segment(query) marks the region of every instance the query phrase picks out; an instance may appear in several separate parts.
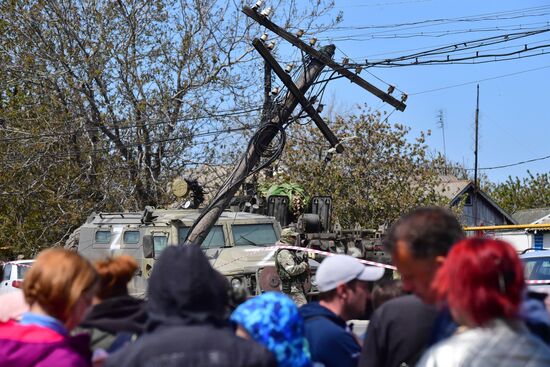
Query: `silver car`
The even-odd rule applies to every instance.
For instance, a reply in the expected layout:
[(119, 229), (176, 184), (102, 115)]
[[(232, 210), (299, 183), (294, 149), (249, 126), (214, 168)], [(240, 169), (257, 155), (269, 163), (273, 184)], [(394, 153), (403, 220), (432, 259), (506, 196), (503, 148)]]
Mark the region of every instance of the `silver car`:
[(524, 264), (525, 276), (529, 290), (537, 292), (550, 294), (550, 250), (533, 250), (520, 255), (520, 257)]

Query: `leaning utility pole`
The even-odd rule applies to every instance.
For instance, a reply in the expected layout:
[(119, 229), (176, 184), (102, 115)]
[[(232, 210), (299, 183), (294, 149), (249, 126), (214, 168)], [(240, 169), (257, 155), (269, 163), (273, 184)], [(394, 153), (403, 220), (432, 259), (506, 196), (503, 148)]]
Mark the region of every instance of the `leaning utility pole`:
[[(187, 238), (186, 242), (190, 244), (201, 244), (214, 224), (239, 188), (240, 185), (260, 160), (261, 156), (288, 120), (298, 103), (298, 99), (289, 91), (286, 96), (283, 105), (279, 107), (272, 119), (265, 124), (261, 125), (259, 129), (256, 143), (249, 144), (246, 152), (237, 165), (233, 173), (218, 192), (215, 198), (213, 199), (214, 205), (196, 221)], [(324, 64), (313, 58), (298, 79), (296, 86), (301, 94), (305, 93), (319, 75), (324, 68)], [(330, 57), (334, 54), (335, 46), (327, 46), (322, 49), (323, 53)]]
[[(201, 245), (212, 227), (246, 178), (252, 173), (256, 172), (265, 165), (260, 164), (262, 158), (275, 138), (280, 134), (280, 155), (284, 142), (284, 129), (298, 103), (314, 122), (333, 148), (339, 153), (343, 152), (344, 148), (313, 106), (314, 101), (308, 100), (305, 94), (319, 76), (324, 68), (328, 66), (341, 75), (364, 88), (402, 112), (405, 108), (406, 95), (399, 101), (387, 93), (380, 90), (339, 64), (332, 60), (335, 49), (334, 45), (325, 46), (318, 50), (312, 47), (316, 43), (311, 41), (309, 46), (299, 39), (303, 32), (299, 35), (295, 36), (280, 28), (269, 20), (270, 8), (258, 13), (259, 2), (252, 8), (244, 7), (243, 12), (248, 16), (300, 49), (311, 57), (295, 83), (269, 52), (272, 45), (266, 46), (267, 34), (253, 40), (253, 46), (265, 60), (266, 66), (266, 76), (268, 72), (267, 65), (279, 78), (288, 90), (282, 103), (273, 105), (271, 114), (260, 126), (251, 139), (245, 153), (235, 168), (206, 209), (200, 215), (189, 232), (185, 244)], [(279, 156), (275, 153), (269, 158), (268, 163)], [(264, 105), (263, 117), (268, 115)]]

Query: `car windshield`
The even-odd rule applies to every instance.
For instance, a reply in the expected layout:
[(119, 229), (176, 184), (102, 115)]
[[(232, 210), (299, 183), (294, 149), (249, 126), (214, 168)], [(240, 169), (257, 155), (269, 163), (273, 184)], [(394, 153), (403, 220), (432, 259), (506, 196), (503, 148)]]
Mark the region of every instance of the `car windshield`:
[(538, 258), (528, 258), (522, 259), (524, 263), (525, 275), (526, 279), (531, 280), (550, 280), (550, 257), (540, 257)]
[(243, 224), (245, 225), (238, 224), (232, 225), (232, 230), (235, 246), (255, 245), (265, 246), (268, 245), (274, 245), (278, 240), (274, 229), (272, 223), (265, 223), (263, 224)]
[[(204, 240), (201, 246), (202, 249), (225, 247), (225, 241), (224, 237), (223, 228), (221, 225), (217, 225), (212, 227), (210, 231)], [(189, 227), (180, 227), (178, 231), (178, 242), (180, 245), (184, 243), (188, 233), (190, 229)]]

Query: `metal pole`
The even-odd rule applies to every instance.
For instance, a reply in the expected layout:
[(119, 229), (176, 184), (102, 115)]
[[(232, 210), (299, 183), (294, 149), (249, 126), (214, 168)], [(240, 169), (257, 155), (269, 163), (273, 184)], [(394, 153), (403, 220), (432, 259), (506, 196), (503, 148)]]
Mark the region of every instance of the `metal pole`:
[(268, 120), (272, 102), (271, 98), (272, 82), (271, 72), (272, 72), (270, 65), (266, 62), (264, 62), (264, 101), (262, 111), (262, 123)]
[[(271, 118), (272, 104), (271, 92), (272, 90), (272, 70), (270, 65), (264, 60), (264, 101), (262, 109), (262, 115), (261, 122), (262, 124), (266, 122)], [(266, 168), (266, 177), (273, 177), (274, 171), (272, 166)]]
[(479, 83), (477, 86), (477, 99), (475, 117), (475, 146), (474, 153), (475, 157), (474, 172), (474, 195), (472, 205), (473, 203), (473, 208), (474, 226), (478, 226), (478, 129), (479, 123), (478, 119), (479, 115)]
[(499, 230), (522, 229), (550, 229), (550, 223), (546, 224), (530, 224), (508, 225), (503, 225), (483, 226), (479, 226), (463, 227), (464, 231), (486, 231)]
[[(265, 125), (273, 125), (273, 129), (264, 129), (262, 133), (258, 138), (258, 144), (251, 144), (237, 165), (233, 173), (225, 182), (214, 198), (220, 198), (216, 203), (195, 222), (188, 235), (185, 244), (201, 245), (211, 229), (223, 211), (227, 206), (239, 188), (239, 183), (246, 178), (260, 160), (261, 156), (283, 126), (288, 120), (298, 104), (298, 99), (289, 91), (285, 97), (284, 103), (278, 107), (278, 113)], [(295, 84), (303, 95), (318, 77), (326, 64), (314, 58), (313, 57), (300, 76)], [(335, 47), (331, 45), (321, 48), (324, 57), (330, 59), (334, 54)]]

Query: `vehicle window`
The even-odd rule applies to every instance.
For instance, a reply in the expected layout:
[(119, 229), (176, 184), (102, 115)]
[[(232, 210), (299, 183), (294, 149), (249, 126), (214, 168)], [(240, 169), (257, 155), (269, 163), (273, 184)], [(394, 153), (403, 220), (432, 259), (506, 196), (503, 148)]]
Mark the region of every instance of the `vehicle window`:
[(9, 280), (11, 276), (11, 264), (5, 264), (4, 267), (3, 271), (3, 275), (2, 279), (5, 280)]
[(30, 263), (28, 264), (23, 264), (17, 265), (17, 279), (24, 279), (25, 276), (28, 271), (30, 270), (31, 265)]
[(95, 232), (95, 243), (102, 244), (109, 244), (111, 240), (111, 232), (109, 231), (100, 230)]
[(178, 229), (178, 243), (179, 245), (183, 245), (190, 229), (190, 227), (181, 227), (179, 228)]
[[(201, 246), (204, 249), (213, 248), (217, 248), (225, 246), (225, 241), (224, 237), (223, 228), (221, 225), (215, 225), (210, 231), (203, 242)], [(178, 243), (183, 244), (188, 233), (190, 229), (189, 227), (180, 227), (178, 230)]]
[(273, 225), (269, 223), (263, 224), (248, 224), (242, 225), (240, 224), (232, 225), (232, 230), (235, 246), (253, 245), (259, 245), (263, 246), (276, 244), (277, 238)]
[(167, 236), (162, 236), (157, 235), (153, 236), (154, 256), (158, 259), (162, 252), (166, 247), (168, 242), (167, 240)]
[(528, 261), (524, 260), (524, 275), (526, 279), (531, 279), (531, 274), (533, 271), (534, 266), (536, 262), (537, 261)]
[(125, 231), (123, 237), (123, 243), (126, 244), (138, 244), (140, 239), (140, 232), (138, 231)]
[(525, 277), (530, 280), (550, 280), (550, 258), (534, 258), (530, 259), (524, 259)]

